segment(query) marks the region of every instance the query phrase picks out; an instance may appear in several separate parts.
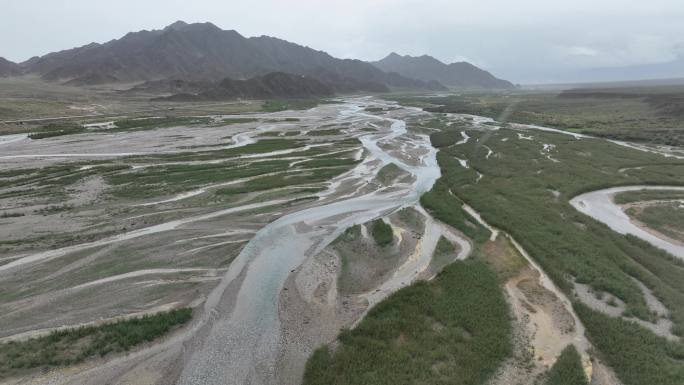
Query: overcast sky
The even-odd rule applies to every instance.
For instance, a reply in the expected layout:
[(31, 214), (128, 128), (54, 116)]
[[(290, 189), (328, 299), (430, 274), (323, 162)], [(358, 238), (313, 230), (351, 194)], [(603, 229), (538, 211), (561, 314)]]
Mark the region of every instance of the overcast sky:
[[(612, 67), (638, 67), (637, 76), (651, 78), (684, 75), (684, 65), (663, 67), (684, 57), (684, 0), (384, 0), (348, 0), (342, 1), (302, 0), (0, 0), (0, 55), (14, 61), (23, 61), (33, 56), (94, 42), (104, 42), (141, 29), (158, 29), (175, 21), (198, 22), (209, 21), (224, 29), (234, 29), (246, 36), (271, 35), (328, 52), (337, 57), (376, 60), (392, 51), (414, 55), (428, 54), (446, 62), (467, 60), (513, 82), (527, 83), (593, 80), (597, 73), (611, 73), (619, 77)], [(665, 73), (666, 67), (682, 73)]]

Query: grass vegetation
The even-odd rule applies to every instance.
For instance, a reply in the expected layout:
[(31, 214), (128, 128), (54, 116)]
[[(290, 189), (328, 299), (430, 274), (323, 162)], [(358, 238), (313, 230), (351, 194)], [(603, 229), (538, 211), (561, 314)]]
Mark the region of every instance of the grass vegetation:
[(267, 112), (276, 112), (288, 110), (304, 110), (316, 107), (321, 101), (317, 99), (285, 99), (281, 100), (267, 100), (263, 102), (262, 107), (262, 111)]
[(575, 347), (571, 344), (566, 347), (561, 353), (557, 360), (549, 371), (545, 384), (548, 385), (589, 385), (583, 369), (581, 358)]
[(218, 122), (222, 125), (231, 124), (240, 124), (247, 123), (256, 122), (259, 120), (255, 118), (246, 117), (244, 118), (223, 118)]
[(435, 252), (433, 253), (437, 256), (446, 255), (452, 255), (454, 254), (456, 250), (453, 244), (445, 238), (446, 237), (441, 236), (436, 246)]
[(673, 202), (653, 204), (642, 208), (633, 207), (626, 210), (626, 212), (629, 216), (638, 220), (650, 228), (655, 230), (669, 237), (680, 241), (684, 241), (684, 205), (678, 201)]
[(402, 103), (425, 107), (428, 111), (461, 113), (485, 116), (506, 122), (543, 125), (587, 134), (615, 139), (673, 145), (684, 145), (684, 109), (682, 105), (684, 87), (656, 87), (652, 88), (625, 90), (616, 89), (613, 93), (588, 92), (571, 94), (547, 91), (514, 91), (503, 93), (472, 92), (442, 97), (423, 97), (401, 96), (393, 98)]
[(355, 165), (359, 163), (359, 161), (349, 158), (325, 157), (318, 157), (316, 158), (299, 163), (299, 166), (311, 168), (328, 167), (350, 166)]
[[(302, 141), (287, 139), (262, 139), (255, 143), (230, 149), (183, 153), (179, 154), (142, 156), (129, 158), (132, 163), (142, 163), (187, 162), (224, 159), (226, 161), (218, 163), (178, 164), (163, 165), (128, 171), (107, 176), (107, 183), (113, 187), (109, 190), (115, 197), (126, 198), (142, 198), (177, 193), (201, 186), (277, 172), (285, 172), (288, 168), (289, 162), (274, 157), (270, 160), (252, 163), (239, 159), (240, 155), (255, 154), (261, 154), (295, 148), (302, 145)], [(343, 163), (337, 166), (347, 166)]]
[(87, 131), (82, 126), (68, 123), (64, 124), (54, 123), (42, 126), (35, 132), (29, 134), (29, 138), (35, 140), (48, 138), (66, 135), (76, 134), (81, 133)]
[[(17, 122), (0, 124), (0, 134), (35, 132), (40, 123), (30, 119), (60, 116), (75, 116), (71, 119), (62, 119), (63, 122), (70, 121), (77, 123), (93, 123), (93, 120), (101, 121), (108, 118), (106, 114), (131, 116), (144, 115), (206, 115), (232, 114), (259, 111), (261, 103), (254, 101), (234, 101), (202, 103), (172, 103), (156, 102), (123, 92), (114, 92), (110, 89), (93, 89), (86, 93), (80, 88), (61, 85), (57, 83), (46, 82), (37, 77), (0, 77), (0, 120)], [(77, 117), (86, 114), (101, 115), (95, 118)]]
[(386, 186), (391, 186), (396, 179), (403, 175), (409, 175), (407, 173), (394, 163), (389, 163), (381, 168), (376, 175), (377, 180), (382, 184)]
[(25, 215), (24, 213), (16, 212), (2, 212), (4, 213), (0, 214), (0, 218), (12, 218), (21, 217)]
[(460, 135), (454, 135), (454, 131), (440, 131), (430, 135), (431, 144), (436, 148), (443, 148), (448, 147), (454, 144), (461, 139)]
[[(181, 116), (179, 117), (157, 117), (119, 120), (115, 121), (116, 128), (111, 129), (107, 131), (120, 131), (161, 128), (166, 127), (204, 124), (207, 125), (212, 121), (207, 117), (201, 117)], [(70, 122), (63, 123), (52, 123), (37, 128), (35, 132), (29, 134), (29, 138), (36, 140), (53, 137), (83, 133), (88, 131), (82, 125)], [(225, 124), (251, 122), (257, 120), (252, 118), (237, 118), (235, 119), (226, 119), (221, 124)]]
[(115, 121), (116, 128), (112, 131), (139, 129), (150, 129), (167, 127), (171, 127), (202, 124), (206, 125), (210, 123), (212, 119), (206, 117), (179, 116), (181, 117), (156, 117), (119, 120)]
[(343, 133), (342, 129), (336, 128), (331, 128), (333, 129), (329, 129), (315, 130), (309, 131), (307, 135), (312, 136), (326, 136), (339, 135)]
[[(674, 334), (684, 335), (684, 262), (634, 237), (619, 235), (604, 225), (576, 211), (568, 202), (569, 198), (584, 192), (620, 185), (654, 184), (682, 185), (684, 180), (684, 161), (670, 161), (664, 166), (662, 156), (626, 148), (600, 139), (576, 139), (567, 135), (530, 131), (523, 134), (533, 140), (520, 139), (514, 130), (503, 128), (496, 131), (467, 131), (472, 138), (465, 144), (441, 146), (438, 158), (443, 175), (431, 192), (423, 196), (422, 202), (437, 218), (459, 229), (474, 239), (483, 239), (481, 234), (459, 207), (462, 200), (478, 211), (487, 222), (511, 234), (541, 266), (551, 278), (572, 299), (575, 282), (591, 285), (593, 291), (610, 293), (626, 303), (625, 318), (635, 317), (652, 321), (654, 317), (647, 305), (642, 292), (632, 278), (637, 279), (647, 286), (670, 311)], [(589, 336), (626, 385), (684, 383), (684, 364), (672, 354), (682, 348), (682, 343), (670, 343), (654, 348), (665, 340), (646, 329), (623, 319), (607, 317), (576, 302), (575, 306), (586, 326)], [(542, 144), (555, 144), (551, 154), (558, 162), (548, 159)], [(459, 127), (442, 127), (458, 138)], [(641, 167), (622, 174), (619, 169), (635, 165)], [(464, 168), (456, 158), (468, 160), (469, 168)], [(488, 148), (494, 152), (487, 158)], [(638, 370), (638, 377), (631, 373)]]
[(371, 233), (374, 240), (377, 245), (381, 247), (385, 247), (391, 245), (394, 239), (393, 231), (391, 226), (381, 219), (377, 219), (371, 223)]
[[(88, 177), (99, 176), (104, 179), (108, 187), (107, 196), (120, 199), (142, 199), (179, 193), (203, 186), (271, 173), (288, 171), (289, 161), (278, 160), (279, 156), (275, 155), (271, 159), (252, 163), (238, 158), (244, 155), (253, 155), (286, 150), (305, 146), (305, 140), (279, 138), (277, 139), (265, 139), (240, 147), (226, 149), (127, 157), (124, 162), (131, 164), (158, 164), (154, 166), (136, 169), (124, 164), (113, 164), (107, 161), (88, 161), (88, 169), (82, 169), (83, 164), (75, 163), (32, 169), (23, 169), (0, 171), (0, 188), (12, 189), (0, 194), (0, 198), (23, 197), (31, 197), (44, 200), (41, 204), (57, 207), (57, 202), (62, 201), (69, 196), (68, 187)], [(297, 154), (304, 156), (317, 156), (308, 162), (303, 162), (296, 167), (303, 172), (293, 182), (316, 183), (327, 175), (335, 176), (359, 162), (352, 159), (325, 155), (329, 148), (325, 147), (317, 147)], [(178, 124), (180, 120), (147, 119), (149, 120), (133, 120), (128, 127), (164, 124)], [(338, 150), (347, 147), (351, 150), (359, 146), (357, 139), (335, 141)], [(331, 168), (328, 170), (305, 172), (308, 168)], [(188, 164), (163, 164), (169, 162), (188, 162)], [(44, 210), (43, 214), (51, 214), (57, 210)], [(219, 163), (199, 163), (211, 160)]]
[(392, 111), (397, 109), (397, 107), (390, 107), (386, 108), (382, 107), (368, 107), (364, 109), (364, 111), (369, 112), (375, 112)]
[(346, 171), (346, 169), (336, 168), (329, 168), (325, 169), (320, 169), (309, 171), (304, 171), (300, 173), (285, 173), (265, 176), (253, 179), (236, 186), (217, 189), (215, 193), (219, 195), (229, 195), (238, 194), (268, 190), (279, 188), (292, 187), (317, 183), (326, 181)]
[(416, 231), (422, 232), (424, 227), (424, 217), (418, 211), (411, 207), (407, 207), (398, 211), (397, 214), (400, 221), (410, 228)]
[(435, 273), (440, 271), (449, 264), (453, 262), (457, 255), (457, 248), (448, 240), (444, 236), (440, 236), (431, 260), (429, 268), (431, 272)]
[(479, 255), (485, 262), (497, 275), (502, 282), (506, 282), (510, 279), (519, 275), (522, 270), (528, 266), (528, 262), (518, 251), (511, 242), (509, 238), (504, 236), (498, 236), (495, 240), (486, 242), (479, 250)]
[(285, 171), (288, 163), (284, 161), (270, 161), (262, 162), (250, 166), (231, 163), (157, 166), (123, 173), (114, 174), (107, 177), (107, 182), (111, 185), (110, 192), (113, 196), (120, 198), (132, 198), (139, 199), (185, 191), (205, 185), (230, 181), (274, 172)]
[(649, 384), (670, 385), (676, 385), (684, 383), (684, 347), (681, 343), (676, 343), (656, 335), (634, 323), (618, 318), (614, 318), (591, 310), (583, 304), (575, 304), (575, 309), (585, 325), (591, 342), (606, 356), (606, 362), (616, 371), (624, 385), (645, 385)]
[[(94, 181), (104, 189), (98, 196), (98, 202), (107, 204), (145, 200), (160, 200), (203, 187), (209, 187), (209, 193), (176, 203), (181, 206), (194, 205), (199, 199), (205, 204), (224, 204), (240, 198), (233, 195), (254, 191), (262, 194), (257, 200), (281, 197), (266, 190), (288, 187), (294, 187), (286, 193), (294, 197), (316, 193), (325, 187), (321, 182), (347, 171), (359, 162), (349, 157), (360, 146), (356, 138), (334, 140), (335, 146), (319, 146), (297, 152), (297, 156), (314, 158), (289, 167), (292, 161), (289, 154), (267, 154), (292, 149), (303, 149), (307, 142), (305, 138), (266, 139), (231, 149), (211, 149), (167, 154), (163, 153), (104, 160), (93, 160), (36, 168), (0, 170), (0, 199), (15, 198), (41, 208), (31, 214), (70, 216), (93, 203), (73, 199), (80, 191), (80, 184), (85, 181)], [(48, 235), (15, 235), (12, 239), (0, 239), (0, 252), (22, 252), (56, 248), (91, 241), (143, 226), (157, 223), (170, 216), (149, 216), (142, 220), (125, 223), (119, 215), (145, 209), (142, 207), (125, 210), (115, 207), (111, 212), (116, 217), (104, 225), (90, 228), (84, 232), (52, 232)], [(215, 195), (218, 185), (243, 178), (257, 178), (246, 185), (235, 184), (232, 191), (226, 189)], [(0, 216), (11, 217), (16, 213), (0, 210)], [(262, 155), (257, 158), (243, 158), (242, 155)], [(278, 177), (274, 173), (285, 173)], [(347, 149), (352, 152), (338, 152)], [(334, 150), (336, 154), (326, 154)]]
[(73, 209), (72, 205), (63, 204), (65, 205), (49, 205), (44, 207), (40, 209), (34, 210), (34, 213), (44, 216), (61, 212), (68, 211)]
[(166, 155), (152, 155), (130, 158), (134, 162), (169, 161), (188, 161), (213, 160), (238, 157), (242, 155), (256, 154), (260, 154), (291, 149), (303, 146), (304, 141), (293, 139), (262, 139), (254, 143), (252, 143), (242, 146), (225, 149), (196, 152), (190, 152)]
[(684, 200), (684, 191), (670, 190), (640, 190), (636, 191), (631, 191), (619, 193), (614, 196), (615, 203), (620, 204), (624, 204), (647, 201), (668, 200)]
[(482, 226), (472, 217), (462, 209), (463, 202), (457, 197), (450, 193), (448, 186), (441, 178), (435, 185), (432, 190), (424, 194), (420, 199), (421, 205), (433, 215), (437, 219), (458, 229), (470, 238), (479, 243), (486, 241), (490, 237), (490, 232)]
[(0, 344), (0, 377), (6, 377), (37, 369), (76, 364), (90, 358), (106, 356), (111, 353), (125, 352), (138, 345), (156, 339), (190, 320), (192, 316), (192, 310), (188, 308), (184, 308), (128, 320), (124, 320), (97, 326), (90, 326), (53, 332), (49, 335), (18, 342), (16, 341)]
[(339, 338), (339, 344), (333, 353), (326, 345), (316, 351), (307, 364), (304, 379), (305, 385), (354, 384), (434, 384), (467, 385), (484, 383), (493, 373), (510, 351), (508, 309), (495, 274), (482, 262), (471, 260), (451, 264), (431, 282), (419, 282), (398, 291), (372, 309), (355, 329), (343, 331)]
[[(5, 253), (27, 251), (35, 250), (37, 245), (46, 249), (55, 249), (75, 244), (88, 242), (114, 235), (117, 233), (113, 230), (100, 231), (95, 230), (90, 232), (51, 233), (46, 235), (28, 236), (16, 239), (0, 240), (0, 252)], [(14, 288), (7, 288), (11, 296), (20, 293)], [(4, 298), (7, 293), (5, 290), (0, 290), (0, 298)]]
[(97, 175), (105, 177), (122, 171), (128, 169), (128, 166), (120, 165), (104, 165), (87, 169), (81, 169), (81, 164), (68, 164), (29, 169), (20, 169), (0, 171), (0, 188), (12, 189), (8, 192), (0, 194), (0, 198), (21, 197), (43, 198), (47, 200), (45, 203), (51, 204), (53, 200), (67, 197), (66, 188), (71, 185), (85, 178)]

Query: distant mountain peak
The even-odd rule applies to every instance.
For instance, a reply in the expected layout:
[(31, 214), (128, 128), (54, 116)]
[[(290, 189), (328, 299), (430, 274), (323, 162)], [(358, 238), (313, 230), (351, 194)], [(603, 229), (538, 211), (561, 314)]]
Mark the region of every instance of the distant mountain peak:
[(181, 20), (179, 20), (171, 24), (164, 28), (164, 30), (179, 30), (184, 28), (188, 26), (188, 23), (185, 22)]
[(395, 52), (392, 52), (384, 58), (376, 63), (387, 62), (392, 62), (399, 63), (403, 61), (426, 62), (428, 63), (444, 65), (445, 64), (430, 55), (424, 54), (420, 56), (402, 55)]
[(488, 72), (481, 69), (467, 62), (462, 62), (446, 64), (431, 56), (425, 54), (417, 57), (406, 55), (403, 56), (393, 52), (381, 60), (371, 63), (381, 70), (388, 72), (395, 72), (403, 76), (428, 82), (431, 81), (436, 81), (442, 84), (455, 87), (478, 88), (512, 88), (515, 86), (506, 80), (498, 79)]
[[(214, 24), (209, 22), (199, 23), (187, 23), (180, 20), (172, 24), (171, 24), (163, 29), (164, 32), (222, 32), (220, 28)], [(238, 33), (234, 31), (228, 31), (232, 32)]]

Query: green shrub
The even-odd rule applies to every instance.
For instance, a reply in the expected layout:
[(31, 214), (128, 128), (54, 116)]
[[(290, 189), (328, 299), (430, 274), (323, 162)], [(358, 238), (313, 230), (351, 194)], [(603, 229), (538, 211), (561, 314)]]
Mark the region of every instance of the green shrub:
[[(432, 145), (437, 148), (447, 147), (452, 145), (461, 139), (459, 134), (452, 131), (440, 131), (430, 135), (430, 140)], [(459, 137), (456, 136), (459, 135)]]
[(69, 124), (59, 124), (56, 123), (43, 126), (38, 129), (40, 131), (29, 134), (28, 138), (35, 140), (54, 137), (73, 134), (81, 133), (87, 131), (83, 127), (79, 125)]
[(378, 219), (372, 222), (371, 231), (373, 238), (378, 246), (383, 247), (387, 246), (393, 243), (394, 238), (393, 233), (392, 227), (386, 223), (382, 219)]
[(564, 349), (556, 362), (550, 370), (547, 378), (546, 385), (588, 385), (588, 382), (582, 366), (581, 358), (574, 345), (569, 345)]

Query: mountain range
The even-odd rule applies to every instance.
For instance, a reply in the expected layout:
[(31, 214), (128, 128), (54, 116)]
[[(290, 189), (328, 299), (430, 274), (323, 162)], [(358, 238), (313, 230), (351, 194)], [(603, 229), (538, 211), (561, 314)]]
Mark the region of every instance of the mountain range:
[(466, 62), (459, 62), (446, 64), (430, 56), (426, 55), (415, 57), (407, 55), (403, 56), (393, 52), (386, 57), (378, 61), (370, 63), (378, 68), (387, 72), (394, 72), (406, 77), (426, 81), (436, 81), (447, 86), (455, 87), (476, 88), (487, 88), (508, 89), (516, 87), (511, 82), (497, 78), (490, 73)]
[(14, 76), (21, 74), (22, 71), (21, 66), (6, 59), (0, 56), (0, 77)]
[(326, 53), (268, 36), (246, 38), (233, 30), (223, 30), (210, 23), (199, 23), (189, 24), (179, 21), (159, 30), (132, 32), (119, 39), (102, 44), (93, 43), (80, 47), (32, 58), (21, 64), (26, 72), (38, 74), (48, 81), (69, 81), (78, 84), (87, 83), (91, 80), (130, 82), (165, 79), (202, 80), (219, 80), (227, 77), (238, 81), (275, 72), (284, 72), (312, 77), (329, 84), (338, 92), (360, 91), (383, 92), (392, 87), (443, 89), (441, 85), (403, 77), (397, 74), (388, 74), (363, 61), (335, 58)]
[[(418, 71), (409, 71), (398, 62), (408, 59), (394, 54), (376, 63), (368, 63), (360, 60), (336, 58), (324, 52), (269, 36), (245, 37), (233, 30), (223, 30), (210, 23), (187, 23), (179, 21), (159, 30), (146, 30), (129, 33), (122, 37), (102, 44), (94, 43), (33, 58), (19, 64), (0, 59), (0, 76), (12, 76), (20, 74), (37, 74), (45, 80), (78, 86), (112, 83), (141, 83), (149, 90), (159, 88), (173, 89), (180, 85), (189, 85), (198, 94), (216, 91), (218, 83), (225, 79), (226, 83), (255, 79), (249, 83), (234, 83), (241, 86), (262, 84), (265, 75), (276, 72), (297, 75), (287, 81), (302, 83), (292, 89), (309, 89), (314, 79), (336, 92), (386, 92), (391, 88), (418, 89), (440, 91), (447, 89), (444, 85), (490, 88), (509, 88), (512, 84), (495, 78), (486, 72), (466, 63), (455, 63), (445, 67), (455, 69), (449, 78), (439, 71), (434, 76)], [(258, 87), (248, 93), (262, 93), (265, 89)], [(285, 79), (280, 75), (273, 78)]]

